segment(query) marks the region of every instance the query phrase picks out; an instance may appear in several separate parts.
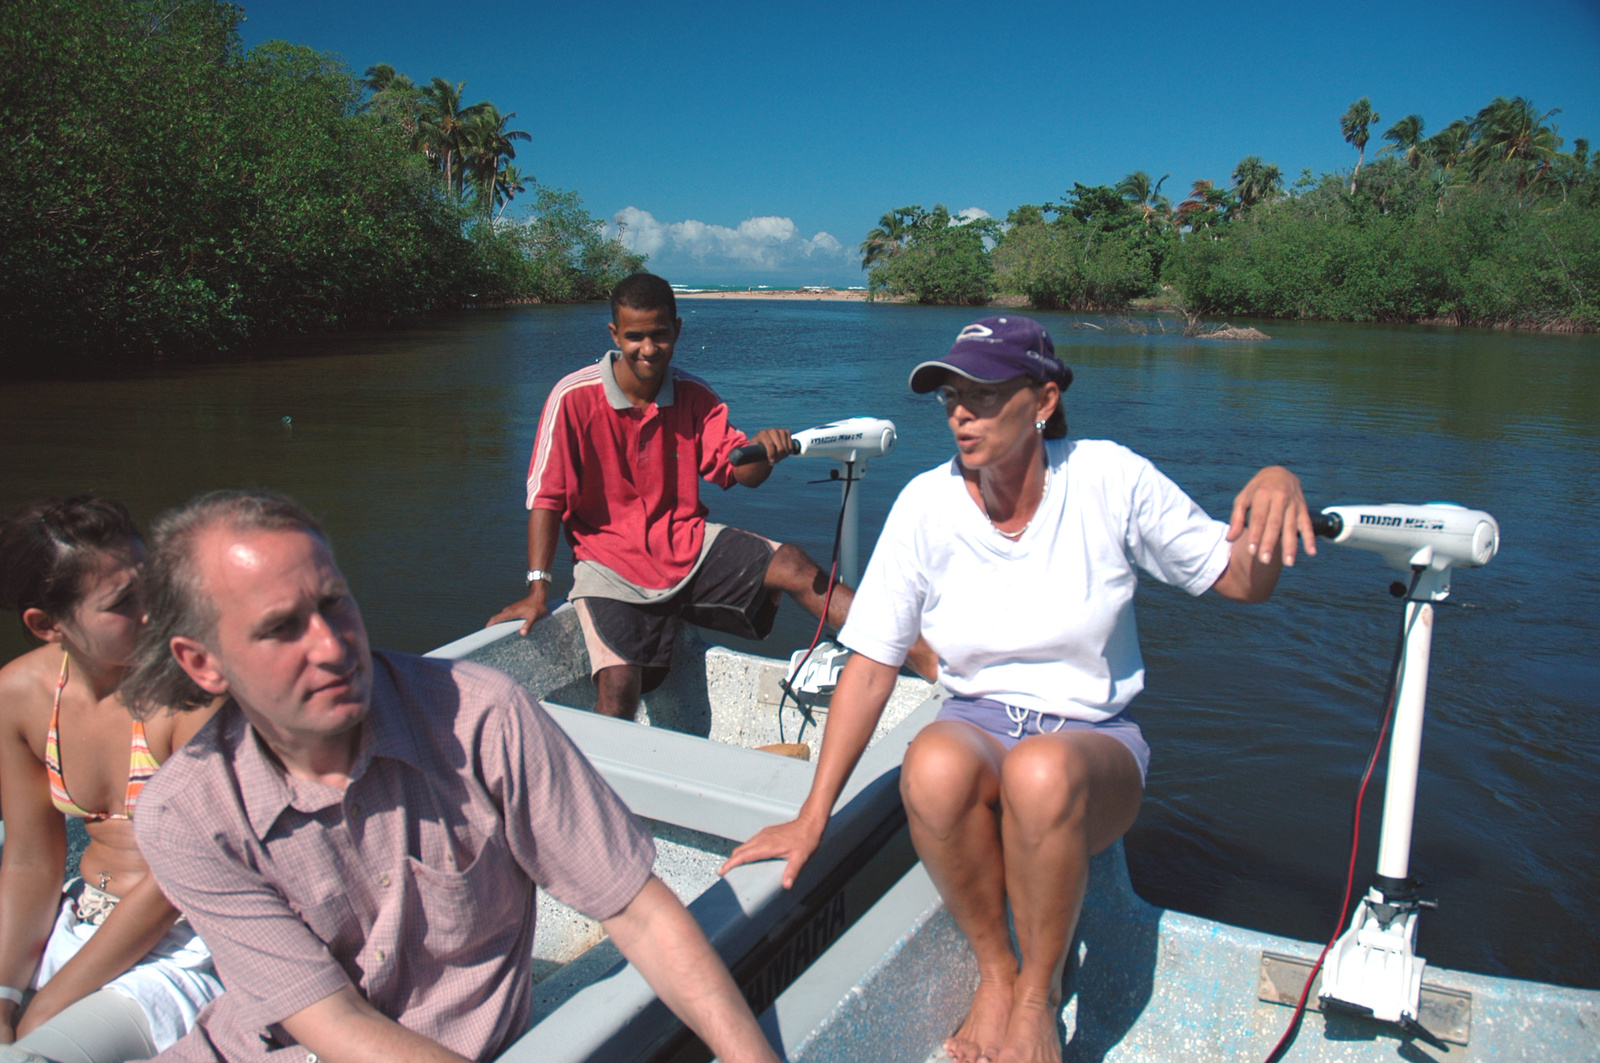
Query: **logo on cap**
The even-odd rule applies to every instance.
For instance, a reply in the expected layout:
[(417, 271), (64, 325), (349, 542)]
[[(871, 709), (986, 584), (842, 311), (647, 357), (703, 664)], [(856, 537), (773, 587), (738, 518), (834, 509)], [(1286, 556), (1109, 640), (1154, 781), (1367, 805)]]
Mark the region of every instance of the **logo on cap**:
[(973, 323), (964, 327), (958, 335), (957, 342), (968, 339), (982, 339), (991, 338), (994, 334), (993, 330), (981, 323)]

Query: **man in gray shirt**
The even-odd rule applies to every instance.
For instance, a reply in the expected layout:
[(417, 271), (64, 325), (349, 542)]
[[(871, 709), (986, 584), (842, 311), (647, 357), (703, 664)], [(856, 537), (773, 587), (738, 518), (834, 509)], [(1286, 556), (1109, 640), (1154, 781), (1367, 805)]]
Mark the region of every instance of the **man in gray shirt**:
[(372, 652), (355, 602), (314, 519), (288, 499), (264, 493), (224, 492), (202, 497), (160, 520), (153, 531), (146, 576), (150, 621), (124, 695), (135, 712), (231, 700), (145, 787), (135, 824), (140, 846), (163, 889), (208, 941), (227, 991), (167, 1055), (183, 1060), (385, 1063), (493, 1058), (527, 1029), (537, 885), (598, 921), (664, 1000), (723, 1060), (776, 1060), (726, 969), (678, 899), (652, 874), (653, 840), (553, 721), (508, 677), (478, 665)]

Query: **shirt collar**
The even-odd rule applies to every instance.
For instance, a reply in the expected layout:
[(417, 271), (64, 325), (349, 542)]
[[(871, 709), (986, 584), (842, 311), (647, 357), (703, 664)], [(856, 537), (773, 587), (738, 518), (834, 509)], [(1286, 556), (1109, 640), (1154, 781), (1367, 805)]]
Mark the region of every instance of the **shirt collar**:
[[(302, 813), (315, 813), (343, 799), (339, 792), (333, 788), (290, 778), (250, 725), (241, 710), (230, 700), (221, 712), (230, 714), (222, 723), (225, 735), (224, 748), (233, 750), (234, 770), (250, 824), (258, 839), (264, 839), (284, 810), (292, 806)], [(373, 691), (370, 710), (363, 725), (350, 775), (351, 787), (363, 777), (375, 757), (396, 760), (421, 770), (416, 736), (405, 708), (396, 694), (388, 660), (380, 651), (373, 654)]]
[[(600, 362), (600, 378), (608, 401), (613, 409), (621, 411), (634, 408), (633, 404), (617, 383), (614, 372), (614, 361), (622, 353), (617, 350), (609, 350)], [(655, 405), (660, 407), (672, 406), (675, 400), (675, 371), (669, 366), (667, 374), (655, 401)]]

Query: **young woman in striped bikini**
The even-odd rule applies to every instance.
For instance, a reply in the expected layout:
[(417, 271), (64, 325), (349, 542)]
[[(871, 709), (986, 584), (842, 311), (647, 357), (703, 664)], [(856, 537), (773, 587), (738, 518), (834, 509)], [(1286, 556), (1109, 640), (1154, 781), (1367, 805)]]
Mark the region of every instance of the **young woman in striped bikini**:
[[(187, 1031), (200, 1007), (221, 991), (206, 949), (162, 895), (137, 847), (131, 822), (144, 781), (204, 723), (210, 712), (163, 715), (142, 723), (131, 718), (117, 694), (144, 617), (138, 585), (144, 547), (128, 510), (108, 499), (88, 496), (33, 504), (0, 525), (0, 608), (17, 611), (28, 635), (43, 644), (0, 668), (0, 808), (6, 828), (0, 858), (0, 1060), (107, 1063), (149, 1058)], [(63, 887), (67, 842), (65, 816), (82, 820), (90, 838), (76, 877)]]

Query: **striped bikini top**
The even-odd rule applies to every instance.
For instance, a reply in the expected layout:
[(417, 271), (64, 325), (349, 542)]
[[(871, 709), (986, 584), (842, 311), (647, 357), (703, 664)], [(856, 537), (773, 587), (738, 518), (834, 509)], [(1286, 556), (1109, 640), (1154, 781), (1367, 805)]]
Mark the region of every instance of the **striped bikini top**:
[(53, 805), (65, 815), (91, 822), (131, 819), (139, 796), (145, 784), (160, 766), (150, 751), (142, 720), (133, 720), (129, 771), (123, 813), (114, 815), (106, 812), (90, 812), (77, 805), (68, 792), (62, 774), (59, 744), (59, 718), (62, 694), (68, 680), (69, 656), (64, 651), (45, 748), (45, 761)]

